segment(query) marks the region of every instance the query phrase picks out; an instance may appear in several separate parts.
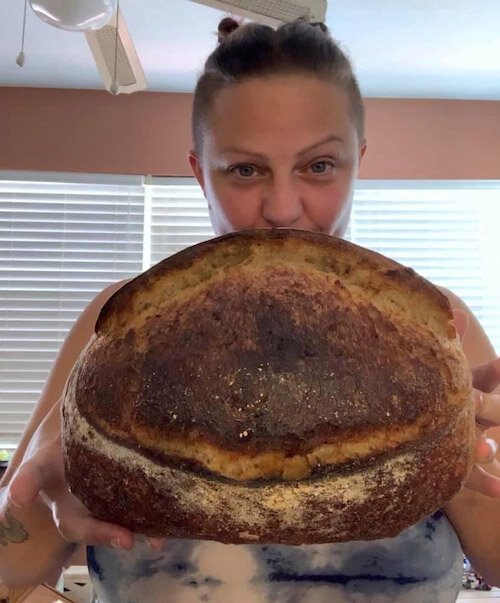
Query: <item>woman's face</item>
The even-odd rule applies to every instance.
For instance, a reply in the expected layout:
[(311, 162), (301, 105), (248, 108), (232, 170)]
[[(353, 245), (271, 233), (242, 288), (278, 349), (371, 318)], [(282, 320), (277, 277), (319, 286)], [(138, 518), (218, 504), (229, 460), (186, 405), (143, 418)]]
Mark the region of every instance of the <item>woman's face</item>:
[(300, 75), (277, 75), (251, 79), (224, 89), (217, 95), (205, 128), (200, 158), (191, 150), (190, 165), (207, 198), (212, 224), (217, 235), (248, 228), (296, 228), (342, 236), (348, 223), (355, 179), (366, 145), (360, 142), (350, 116), (348, 97), (333, 84), (322, 79)]

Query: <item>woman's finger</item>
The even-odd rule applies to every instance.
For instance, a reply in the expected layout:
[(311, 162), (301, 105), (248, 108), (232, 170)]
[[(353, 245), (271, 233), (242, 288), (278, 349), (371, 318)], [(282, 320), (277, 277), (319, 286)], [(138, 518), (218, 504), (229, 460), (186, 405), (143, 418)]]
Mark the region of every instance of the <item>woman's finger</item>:
[(476, 423), (485, 428), (488, 428), (500, 425), (500, 394), (495, 394), (476, 391), (474, 395), (476, 406)]
[(33, 502), (39, 493), (44, 492), (50, 496), (51, 490), (60, 488), (64, 482), (64, 471), (62, 455), (59, 451), (58, 443), (56, 442), (42, 448), (32, 457), (21, 464), (13, 478), (9, 490), (9, 498), (14, 506), (26, 506)]
[(120, 526), (95, 519), (86, 508), (68, 489), (67, 490), (56, 495), (51, 507), (55, 524), (63, 537), (70, 542), (77, 542), (95, 545), (106, 545), (129, 550), (134, 546), (134, 536), (132, 532)]
[(64, 478), (62, 463), (46, 454), (40, 451), (36, 456), (22, 464), (13, 478), (9, 490), (9, 500), (14, 507), (24, 507), (30, 505), (39, 494), (52, 512), (55, 523), (63, 537), (70, 542), (104, 545), (130, 550), (134, 544), (134, 534), (125, 528), (94, 519), (83, 505), (69, 490)]
[(43, 475), (43, 471), (40, 464), (34, 460), (30, 459), (21, 465), (12, 479), (9, 489), (8, 497), (13, 506), (23, 507), (27, 506), (33, 502), (42, 489)]
[(467, 313), (463, 310), (459, 309), (454, 309), (452, 310), (454, 318), (453, 321), (455, 328), (460, 340), (462, 341), (468, 326), (469, 321), (469, 317)]
[(484, 469), (476, 465), (473, 468), (467, 480), (466, 485), (469, 489), (476, 491), (491, 498), (496, 498), (500, 499), (500, 478), (487, 473)]
[(487, 464), (492, 463), (495, 459), (498, 449), (498, 444), (494, 439), (486, 437), (483, 435), (479, 435), (476, 439), (476, 448), (475, 455), (476, 463), (483, 464)]
[(147, 543), (150, 548), (156, 551), (161, 551), (163, 548), (166, 542), (166, 538), (157, 538), (147, 537), (146, 540)]
[(473, 387), (483, 392), (490, 393), (500, 385), (500, 357), (478, 366), (472, 370), (473, 380)]

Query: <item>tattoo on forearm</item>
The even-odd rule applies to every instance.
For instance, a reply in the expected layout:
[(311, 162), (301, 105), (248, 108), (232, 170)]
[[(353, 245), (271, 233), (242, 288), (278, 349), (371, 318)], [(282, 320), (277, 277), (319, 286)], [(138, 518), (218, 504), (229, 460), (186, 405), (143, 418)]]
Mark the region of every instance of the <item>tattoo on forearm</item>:
[(21, 543), (28, 539), (29, 535), (20, 521), (13, 517), (10, 512), (6, 509), (5, 517), (0, 520), (0, 545), (6, 546), (9, 543)]

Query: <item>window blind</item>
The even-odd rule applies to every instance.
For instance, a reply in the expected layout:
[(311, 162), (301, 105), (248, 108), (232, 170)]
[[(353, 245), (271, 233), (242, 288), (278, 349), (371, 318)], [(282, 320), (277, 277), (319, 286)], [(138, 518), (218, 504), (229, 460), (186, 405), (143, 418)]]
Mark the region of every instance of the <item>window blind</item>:
[(445, 287), (463, 299), (479, 320), (496, 349), (500, 354), (500, 283), (498, 265), (500, 254), (500, 242), (497, 226), (500, 222), (500, 182), (427, 182), (365, 181), (360, 183), (355, 195), (349, 238), (357, 244), (372, 249), (414, 269), (435, 284)]
[[(147, 267), (189, 246), (208, 239), (214, 236), (208, 212), (207, 203), (200, 188), (194, 179), (172, 179), (155, 179), (152, 184), (146, 186), (146, 210), (150, 218), (150, 225), (149, 256), (147, 260)], [(162, 184), (153, 184), (158, 181)]]
[(61, 344), (77, 317), (92, 298), (108, 284), (142, 271), (143, 223), (143, 187), (129, 183), (10, 181), (2, 180), (0, 186), (0, 449), (15, 446), (43, 387), (53, 361)]

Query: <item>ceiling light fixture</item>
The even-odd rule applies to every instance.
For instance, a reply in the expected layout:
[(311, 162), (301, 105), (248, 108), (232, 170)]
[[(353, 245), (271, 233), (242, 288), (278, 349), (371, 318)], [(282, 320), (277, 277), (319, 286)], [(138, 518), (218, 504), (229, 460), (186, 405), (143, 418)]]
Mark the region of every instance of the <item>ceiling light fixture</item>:
[(82, 31), (101, 28), (109, 22), (116, 10), (116, 0), (28, 0), (33, 11), (40, 19), (53, 26), (63, 29), (74, 31)]
[[(84, 32), (99, 72), (103, 80), (106, 89), (113, 94), (136, 92), (147, 88), (144, 72), (119, 6), (119, 0), (27, 0), (35, 13), (41, 20), (57, 28), (79, 32)], [(17, 61), (20, 66), (24, 63), (24, 53), (22, 49)], [(24, 43), (24, 26), (23, 28), (23, 45)]]

